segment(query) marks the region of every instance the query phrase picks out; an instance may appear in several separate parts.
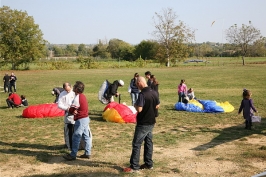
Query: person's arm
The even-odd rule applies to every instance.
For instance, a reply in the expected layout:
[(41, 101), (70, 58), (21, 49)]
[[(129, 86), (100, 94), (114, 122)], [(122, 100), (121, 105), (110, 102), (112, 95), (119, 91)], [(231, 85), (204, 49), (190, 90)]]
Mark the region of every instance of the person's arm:
[(137, 112), (141, 112), (143, 109), (144, 103), (145, 103), (143, 94), (141, 93), (140, 93), (138, 98), (134, 106), (137, 111)]
[(65, 104), (66, 99), (65, 101), (66, 97), (65, 99), (64, 94), (66, 93), (62, 92), (63, 93), (59, 95), (58, 102), (58, 108), (62, 109), (63, 110), (68, 111), (69, 107)]
[(240, 114), (243, 108), (243, 101), (242, 99), (241, 103), (238, 113), (239, 114)]
[(254, 110), (252, 111), (257, 112), (256, 108), (254, 106), (253, 101), (254, 100), (250, 99), (250, 107)]

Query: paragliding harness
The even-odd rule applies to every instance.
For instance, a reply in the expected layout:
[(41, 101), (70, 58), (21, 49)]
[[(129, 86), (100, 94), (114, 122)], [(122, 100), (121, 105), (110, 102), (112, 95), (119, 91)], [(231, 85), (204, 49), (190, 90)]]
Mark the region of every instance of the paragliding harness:
[(99, 90), (98, 97), (99, 101), (103, 104), (107, 104), (111, 101), (107, 98), (107, 93), (108, 87), (112, 84), (107, 80), (105, 80), (102, 84)]

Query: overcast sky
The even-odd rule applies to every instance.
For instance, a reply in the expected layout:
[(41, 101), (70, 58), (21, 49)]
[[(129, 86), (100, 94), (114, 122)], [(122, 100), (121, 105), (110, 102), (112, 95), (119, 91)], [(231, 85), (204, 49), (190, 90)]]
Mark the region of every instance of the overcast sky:
[[(196, 30), (195, 36), (198, 43), (207, 42), (226, 42), (225, 30), (235, 24), (240, 25), (244, 24), (248, 25), (250, 20), (254, 27), (258, 28), (263, 36), (266, 36), (266, 24), (265, 20), (266, 14), (266, 0), (0, 0), (0, 6), (8, 6), (12, 9), (26, 11), (28, 15), (32, 16), (44, 35), (43, 38), (52, 44), (95, 44), (100, 39), (109, 41), (111, 39), (116, 38), (132, 44), (138, 44), (143, 40), (154, 39), (151, 33), (155, 30), (152, 17), (154, 17), (156, 12), (161, 13), (162, 9), (171, 8), (178, 16), (178, 20), (185, 22), (187, 26)], [(210, 25), (215, 21), (213, 25)]]

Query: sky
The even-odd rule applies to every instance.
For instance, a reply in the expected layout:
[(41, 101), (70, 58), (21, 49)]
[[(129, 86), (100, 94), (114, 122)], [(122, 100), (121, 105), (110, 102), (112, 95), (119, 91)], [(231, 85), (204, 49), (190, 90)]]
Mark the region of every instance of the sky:
[(227, 43), (225, 31), (231, 26), (235, 24), (239, 26), (243, 24), (248, 25), (250, 20), (254, 26), (261, 31), (262, 36), (266, 36), (266, 25), (265, 21), (266, 13), (266, 0), (0, 0), (0, 7), (4, 6), (8, 6), (12, 9), (27, 12), (29, 16), (33, 16), (35, 22), (39, 27), (43, 34), (43, 38), (52, 44), (95, 44), (100, 40), (108, 41), (115, 38), (122, 40), (133, 45), (138, 44), (143, 40), (156, 39), (151, 33), (155, 30), (153, 18), (156, 13), (162, 14), (163, 9), (171, 8), (178, 17), (176, 23), (180, 20), (184, 22), (188, 27), (195, 30), (196, 43), (211, 42)]

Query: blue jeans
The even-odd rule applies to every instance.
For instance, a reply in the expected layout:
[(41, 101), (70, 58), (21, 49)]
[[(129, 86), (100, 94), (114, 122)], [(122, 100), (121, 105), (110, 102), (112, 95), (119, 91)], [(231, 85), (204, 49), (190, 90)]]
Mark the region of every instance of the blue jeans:
[(135, 129), (134, 138), (132, 142), (132, 152), (130, 160), (130, 168), (137, 170), (140, 168), (139, 162), (140, 158), (140, 152), (142, 143), (144, 140), (144, 163), (149, 167), (153, 167), (153, 162), (152, 158), (153, 150), (153, 146), (152, 137), (153, 137), (152, 133), (154, 125), (136, 125)]
[(132, 105), (133, 107), (135, 103), (138, 98), (139, 93), (130, 93), (132, 101)]
[(91, 148), (92, 146), (91, 141), (90, 126), (89, 128), (90, 118), (88, 117), (80, 119), (79, 119), (75, 121), (74, 130), (74, 132), (72, 138), (72, 150), (70, 154), (72, 157), (76, 157), (79, 147), (79, 145), (80, 143), (82, 137), (85, 143), (85, 153), (83, 154), (90, 155), (91, 155)]
[(184, 101), (185, 93), (183, 92), (181, 92), (178, 94), (179, 96), (178, 102), (183, 102)]

